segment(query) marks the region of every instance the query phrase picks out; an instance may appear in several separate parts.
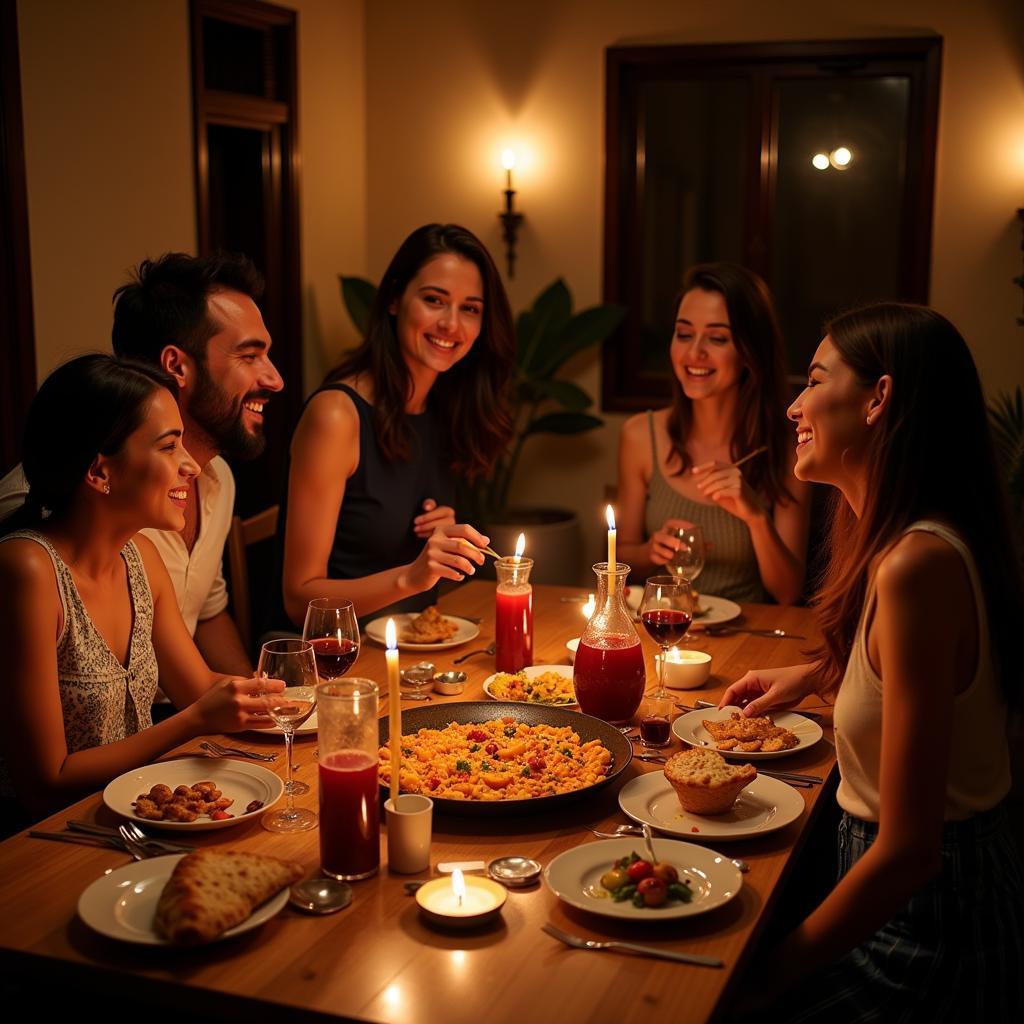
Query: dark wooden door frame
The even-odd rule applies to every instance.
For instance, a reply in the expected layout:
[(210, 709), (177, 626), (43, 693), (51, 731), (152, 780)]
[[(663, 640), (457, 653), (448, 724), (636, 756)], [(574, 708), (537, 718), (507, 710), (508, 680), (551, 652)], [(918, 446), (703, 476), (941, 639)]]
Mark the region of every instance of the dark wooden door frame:
[(2, 88), (0, 107), (0, 331), (2, 335), (2, 371), (0, 375), (0, 473), (4, 473), (19, 461), (24, 420), (37, 384), (26, 180), (25, 169), (16, 0), (0, 0), (0, 84)]
[[(907, 59), (917, 63), (910, 71), (912, 94), (923, 97), (921, 105), (911, 104), (907, 144), (931, 155), (921, 166), (908, 166), (904, 207), (908, 215), (901, 245), (902, 295), (907, 301), (928, 302), (942, 38), (928, 37), (765, 43), (609, 47), (606, 53), (605, 210), (603, 300), (624, 303), (630, 308), (623, 326), (604, 344), (601, 407), (607, 411), (642, 411), (658, 398), (653, 394), (621, 394), (617, 385), (636, 376), (626, 339), (638, 337), (641, 310), (629, 301), (638, 291), (643, 272), (639, 239), (632, 237), (642, 224), (642, 145), (636, 115), (635, 90), (648, 72), (661, 68), (661, 79), (726, 76), (746, 78), (760, 102), (751, 104), (749, 139), (758, 140), (760, 160), (751, 161), (745, 189), (746, 264), (770, 280), (771, 221), (775, 182), (778, 105), (775, 90), (765, 86), (765, 79), (827, 73), (852, 77), (875, 76), (886, 71), (907, 75)], [(627, 166), (626, 155), (631, 145), (639, 156)], [(631, 204), (625, 203), (628, 185)]]

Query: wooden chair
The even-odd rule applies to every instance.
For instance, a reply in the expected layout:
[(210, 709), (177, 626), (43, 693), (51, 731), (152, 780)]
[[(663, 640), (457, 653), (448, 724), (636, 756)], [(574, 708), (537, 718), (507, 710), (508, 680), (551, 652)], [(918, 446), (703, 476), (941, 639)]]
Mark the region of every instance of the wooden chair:
[(228, 562), (231, 584), (231, 598), (234, 618), (245, 648), (251, 654), (253, 637), (252, 606), (249, 582), (248, 549), (251, 545), (271, 539), (276, 533), (280, 506), (275, 505), (244, 520), (238, 516), (233, 516), (227, 543)]

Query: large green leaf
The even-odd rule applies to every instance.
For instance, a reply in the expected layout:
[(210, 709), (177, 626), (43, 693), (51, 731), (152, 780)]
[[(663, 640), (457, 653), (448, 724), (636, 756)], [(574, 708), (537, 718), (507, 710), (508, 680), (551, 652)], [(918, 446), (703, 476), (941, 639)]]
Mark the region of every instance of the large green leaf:
[(586, 391), (577, 385), (569, 381), (554, 379), (544, 379), (530, 382), (532, 394), (538, 399), (546, 399), (556, 402), (571, 411), (581, 411), (591, 406), (593, 401)]
[(350, 317), (357, 328), (364, 337), (368, 333), (370, 313), (377, 291), (377, 287), (365, 279), (340, 275), (342, 297)]
[(527, 376), (532, 375), (536, 365), (545, 358), (545, 353), (550, 347), (553, 339), (558, 337), (570, 322), (572, 302), (571, 295), (564, 281), (559, 278), (538, 295), (531, 309), (529, 318), (524, 325), (528, 330), (519, 337), (519, 367)]
[(528, 425), (524, 432), (524, 436), (539, 433), (549, 433), (565, 435), (571, 435), (585, 432), (604, 425), (602, 420), (589, 414), (574, 412), (556, 412), (538, 418)]
[(573, 316), (559, 336), (555, 338), (545, 348), (542, 361), (536, 367), (536, 376), (550, 377), (573, 355), (603, 341), (619, 326), (625, 315), (625, 307), (609, 304), (590, 308)]

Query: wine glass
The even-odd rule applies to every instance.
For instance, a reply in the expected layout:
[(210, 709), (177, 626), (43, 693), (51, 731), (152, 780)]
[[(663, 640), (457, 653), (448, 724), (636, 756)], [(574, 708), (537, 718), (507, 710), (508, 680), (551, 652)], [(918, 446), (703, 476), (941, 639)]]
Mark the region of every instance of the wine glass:
[(313, 811), (293, 807), (293, 795), (310, 792), (306, 784), (294, 784), (292, 778), (292, 751), (295, 728), (310, 717), (316, 706), (318, 676), (313, 646), (308, 641), (296, 639), (284, 639), (267, 642), (262, 647), (257, 672), (259, 678), (276, 679), (285, 682), (285, 689), (281, 693), (266, 694), (270, 716), (285, 735), (287, 764), (286, 809), (265, 815), (261, 823), (270, 831), (289, 832), (310, 830), (316, 826), (318, 818)]
[(702, 528), (695, 524), (690, 526), (673, 529), (671, 533), (679, 542), (678, 548), (665, 566), (666, 571), (674, 576), (687, 580), (692, 584), (704, 567), (705, 557), (705, 543)]
[(310, 601), (307, 609), (303, 631), (303, 639), (311, 643), (315, 655), (317, 672), (320, 680), (329, 681), (347, 674), (358, 657), (360, 645), (359, 628), (352, 601), (319, 598)]
[(649, 578), (646, 582), (640, 608), (641, 621), (647, 632), (661, 648), (662, 656), (659, 662), (659, 677), (658, 688), (654, 695), (658, 699), (670, 696), (664, 684), (664, 668), (668, 650), (680, 642), (691, 624), (693, 615), (693, 593), (688, 579), (674, 576), (664, 575)]

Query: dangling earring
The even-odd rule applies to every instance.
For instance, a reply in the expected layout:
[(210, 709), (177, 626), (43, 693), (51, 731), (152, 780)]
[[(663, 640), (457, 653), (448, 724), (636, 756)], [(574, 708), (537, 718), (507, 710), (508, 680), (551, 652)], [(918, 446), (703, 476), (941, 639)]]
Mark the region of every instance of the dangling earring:
[(110, 494), (111, 490), (109, 482), (105, 482), (103, 488), (103, 494)]

